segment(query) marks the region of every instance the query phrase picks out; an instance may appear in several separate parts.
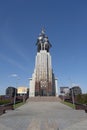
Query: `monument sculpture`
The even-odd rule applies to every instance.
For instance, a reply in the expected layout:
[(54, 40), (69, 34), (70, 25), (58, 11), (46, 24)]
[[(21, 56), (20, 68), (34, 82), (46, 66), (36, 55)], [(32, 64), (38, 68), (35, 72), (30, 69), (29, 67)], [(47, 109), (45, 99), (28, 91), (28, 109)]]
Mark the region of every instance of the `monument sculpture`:
[(42, 96), (58, 96), (57, 80), (54, 75), (52, 67), (51, 58), (50, 52), (49, 52), (51, 47), (52, 47), (51, 43), (50, 43), (48, 38), (46, 34), (45, 33), (44, 29), (42, 29), (41, 34), (38, 36), (36, 44), (37, 48), (37, 53), (35, 61), (35, 67), (33, 75), (32, 73), (32, 78), (30, 78), (29, 93), (29, 97)]

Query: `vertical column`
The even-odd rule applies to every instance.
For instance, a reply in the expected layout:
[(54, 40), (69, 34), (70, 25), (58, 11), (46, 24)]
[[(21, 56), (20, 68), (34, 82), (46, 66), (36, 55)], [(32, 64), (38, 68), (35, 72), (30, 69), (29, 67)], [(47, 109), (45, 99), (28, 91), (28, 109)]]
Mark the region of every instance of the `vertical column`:
[(59, 79), (55, 78), (55, 96), (58, 97), (58, 80)]

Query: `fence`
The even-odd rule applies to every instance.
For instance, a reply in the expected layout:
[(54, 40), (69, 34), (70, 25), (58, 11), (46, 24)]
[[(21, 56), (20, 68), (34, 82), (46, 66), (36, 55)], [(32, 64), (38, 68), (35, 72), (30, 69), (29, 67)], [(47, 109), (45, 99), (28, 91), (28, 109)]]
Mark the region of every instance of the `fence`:
[(13, 103), (7, 103), (9, 104), (0, 105), (0, 115), (4, 114), (6, 111), (7, 110), (14, 110)]

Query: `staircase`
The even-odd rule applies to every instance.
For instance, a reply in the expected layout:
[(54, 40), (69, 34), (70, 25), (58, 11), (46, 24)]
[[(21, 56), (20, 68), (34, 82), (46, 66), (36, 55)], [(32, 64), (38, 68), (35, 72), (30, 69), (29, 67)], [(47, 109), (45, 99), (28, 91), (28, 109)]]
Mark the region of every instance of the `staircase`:
[(62, 100), (58, 97), (50, 96), (38, 96), (36, 97), (29, 97), (31, 98), (27, 99), (27, 102), (58, 102)]

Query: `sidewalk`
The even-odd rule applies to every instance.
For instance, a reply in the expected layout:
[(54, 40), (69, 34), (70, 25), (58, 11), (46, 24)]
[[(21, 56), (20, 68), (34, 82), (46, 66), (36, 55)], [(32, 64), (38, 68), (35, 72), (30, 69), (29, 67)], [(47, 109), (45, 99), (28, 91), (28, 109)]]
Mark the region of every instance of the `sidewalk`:
[(63, 130), (87, 130), (87, 119), (83, 121), (82, 121), (71, 126)]
[(86, 130), (87, 128), (87, 113), (84, 112), (86, 111), (80, 110), (74, 110), (71, 108), (59, 102), (29, 102), (14, 110), (7, 111), (6, 114), (1, 115), (0, 118), (0, 130), (58, 130), (59, 127), (59, 130)]

